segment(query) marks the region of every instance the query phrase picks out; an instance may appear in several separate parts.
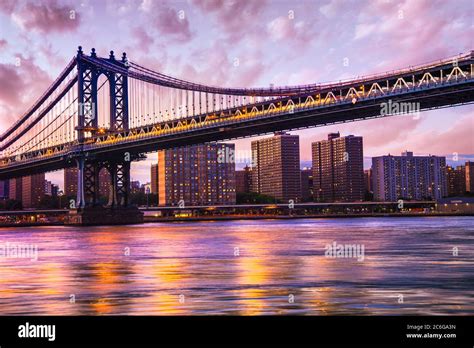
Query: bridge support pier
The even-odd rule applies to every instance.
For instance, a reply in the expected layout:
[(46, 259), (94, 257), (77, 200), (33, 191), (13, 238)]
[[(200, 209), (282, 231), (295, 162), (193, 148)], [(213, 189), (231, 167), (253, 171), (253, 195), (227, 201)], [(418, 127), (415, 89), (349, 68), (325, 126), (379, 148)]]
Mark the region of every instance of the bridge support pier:
[[(77, 204), (75, 208), (71, 209), (66, 220), (66, 224), (75, 225), (106, 225), (129, 224), (143, 223), (143, 215), (136, 206), (130, 205), (129, 197), (130, 191), (130, 162), (113, 160), (105, 162), (90, 160), (82, 156), (76, 160), (78, 171), (78, 181)], [(110, 172), (111, 181), (110, 194), (108, 204), (105, 206), (100, 205), (99, 198), (99, 173), (102, 168), (106, 168)]]
[(133, 206), (125, 207), (117, 207), (90, 206), (80, 209), (71, 209), (64, 224), (82, 226), (105, 225), (116, 225), (139, 224), (143, 223), (143, 214), (138, 208)]

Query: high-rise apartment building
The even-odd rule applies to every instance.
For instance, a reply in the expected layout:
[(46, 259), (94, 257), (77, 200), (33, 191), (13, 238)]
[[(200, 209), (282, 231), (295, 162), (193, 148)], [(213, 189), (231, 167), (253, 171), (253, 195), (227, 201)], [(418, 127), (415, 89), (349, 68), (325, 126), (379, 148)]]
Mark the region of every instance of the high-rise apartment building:
[(158, 151), (158, 197), (159, 205), (178, 205), (182, 202), (186, 205), (216, 205), (235, 204), (236, 200), (235, 183), (235, 162), (225, 155), (234, 151), (234, 144), (204, 144)]
[(40, 206), (41, 201), (45, 195), (45, 173), (22, 177), (22, 197), (21, 201), (24, 208), (36, 208)]
[(19, 178), (14, 178), (9, 180), (9, 198), (13, 200), (20, 201), (22, 201), (22, 195), (23, 185), (22, 187), (23, 181), (21, 177)]
[(278, 132), (271, 137), (251, 142), (253, 168), (252, 169), (252, 191), (273, 197), (283, 202), (287, 202), (290, 200), (297, 202), (301, 201), (301, 182), (300, 165), (299, 142), (299, 136)]
[(338, 133), (330, 133), (327, 140), (320, 141), (312, 143), (312, 156), (314, 195), (315, 201), (322, 202), (347, 201), (363, 201), (364, 193), (363, 149), (363, 142), (362, 137), (358, 136), (350, 135), (343, 137)]
[(374, 196), (374, 200), (379, 201), (396, 201), (399, 199), (420, 200), (431, 199), (439, 199), (447, 195), (446, 164), (445, 157), (431, 156), (413, 156), (413, 152), (405, 152), (400, 156), (394, 156), (390, 155), (377, 157), (372, 158), (373, 186)]
[(446, 167), (447, 177), (447, 196), (460, 196), (465, 194), (466, 190), (466, 174), (464, 166), (460, 166), (454, 167), (448, 166)]
[(469, 161), (465, 163), (465, 169), (466, 187), (466, 192), (474, 193), (474, 162)]
[(74, 197), (78, 194), (77, 193), (78, 171), (76, 167), (72, 167), (64, 169), (64, 195), (70, 197)]

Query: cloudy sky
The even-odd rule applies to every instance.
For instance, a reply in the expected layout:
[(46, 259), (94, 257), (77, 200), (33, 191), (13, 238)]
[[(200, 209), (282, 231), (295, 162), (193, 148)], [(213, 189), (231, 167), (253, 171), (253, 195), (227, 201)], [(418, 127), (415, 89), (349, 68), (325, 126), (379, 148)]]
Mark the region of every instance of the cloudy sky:
[[(99, 55), (107, 56), (109, 51), (126, 52), (130, 59), (142, 65), (179, 78), (212, 85), (241, 87), (302, 84), (333, 81), (401, 68), (448, 57), (474, 49), (474, 2), (470, 0), (447, 1), (443, 0), (323, 0), (298, 1), (268, 0), (197, 0), (177, 1), (129, 0), (40, 1), (0, 0), (0, 131), (4, 130), (23, 113), (57, 76), (81, 44), (87, 53), (94, 46)], [(460, 163), (474, 156), (474, 105), (423, 112), (420, 117), (399, 116), (293, 132), (300, 135), (301, 160), (310, 161), (310, 142), (326, 138), (327, 132), (340, 131), (343, 135), (352, 134), (364, 136), (364, 156), (368, 157), (390, 153), (397, 154), (407, 149), (419, 154), (446, 155), (449, 163)], [(149, 154), (149, 160), (133, 167), (132, 177), (143, 182), (149, 181), (149, 162), (156, 162), (156, 154)], [(238, 151), (248, 151), (251, 139), (235, 141)], [(47, 175), (60, 184), (61, 172)]]

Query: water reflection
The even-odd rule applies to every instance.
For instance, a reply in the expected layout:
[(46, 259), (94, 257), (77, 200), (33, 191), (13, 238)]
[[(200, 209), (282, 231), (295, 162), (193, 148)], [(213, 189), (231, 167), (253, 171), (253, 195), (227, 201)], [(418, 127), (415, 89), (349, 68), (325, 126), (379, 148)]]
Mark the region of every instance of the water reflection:
[[(6, 228), (0, 229), (0, 246), (10, 244), (38, 244), (39, 259), (0, 258), (0, 314), (83, 315), (183, 315), (226, 314), (249, 315), (280, 314), (340, 315), (351, 314), (369, 315), (432, 314), (474, 314), (474, 278), (474, 217), (444, 218), (385, 218), (243, 221), (188, 223), (166, 223), (135, 226), (80, 228), (62, 227)], [(334, 242), (345, 244), (359, 244), (365, 247), (364, 262), (353, 258), (325, 258), (325, 246)], [(453, 256), (453, 247), (458, 247), (459, 255)]]

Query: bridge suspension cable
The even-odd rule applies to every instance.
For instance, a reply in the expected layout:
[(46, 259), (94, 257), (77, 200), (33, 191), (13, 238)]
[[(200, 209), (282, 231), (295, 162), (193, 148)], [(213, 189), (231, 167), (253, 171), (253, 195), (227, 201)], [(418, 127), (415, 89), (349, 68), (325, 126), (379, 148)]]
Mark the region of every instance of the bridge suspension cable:
[(66, 78), (74, 68), (76, 65), (76, 58), (74, 57), (67, 65), (57, 78), (48, 88), (36, 102), (27, 110), (23, 116), (22, 116), (10, 127), (0, 136), (0, 142), (2, 142), (15, 130), (19, 127), (31, 117), (38, 109), (55, 91), (59, 86)]

